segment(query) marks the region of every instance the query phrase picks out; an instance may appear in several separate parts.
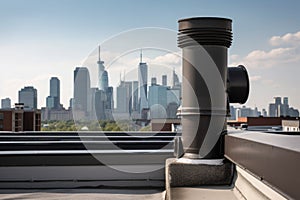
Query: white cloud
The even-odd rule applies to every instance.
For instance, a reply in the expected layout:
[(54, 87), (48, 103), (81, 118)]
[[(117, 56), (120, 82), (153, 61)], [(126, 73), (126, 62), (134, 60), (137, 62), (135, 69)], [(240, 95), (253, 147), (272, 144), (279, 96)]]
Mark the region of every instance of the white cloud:
[(156, 63), (174, 66), (177, 66), (181, 64), (181, 57), (176, 54), (172, 53), (167, 53), (167, 54), (160, 56), (155, 57), (151, 62)]
[(293, 34), (289, 33), (283, 36), (275, 36), (270, 39), (270, 43), (274, 48), (268, 51), (260, 50), (254, 50), (244, 57), (241, 57), (237, 55), (233, 55), (229, 58), (231, 58), (231, 65), (244, 64), (247, 68), (251, 69), (262, 68), (271, 68), (276, 66), (291, 65), (296, 63), (300, 61), (300, 32), (298, 32)]
[(296, 33), (288, 33), (282, 36), (273, 36), (269, 41), (272, 46), (286, 46), (284, 45), (293, 46), (299, 46), (300, 44), (300, 31)]

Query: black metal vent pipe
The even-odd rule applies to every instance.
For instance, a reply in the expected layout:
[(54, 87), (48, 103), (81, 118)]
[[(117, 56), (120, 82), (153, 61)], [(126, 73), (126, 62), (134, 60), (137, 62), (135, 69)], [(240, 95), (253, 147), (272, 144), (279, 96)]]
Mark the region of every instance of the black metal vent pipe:
[(180, 113), (182, 120), (182, 140), (184, 152), (184, 157), (193, 159), (206, 158), (210, 159), (219, 158), (223, 158), (223, 136), (226, 132), (227, 95), (226, 91), (227, 83), (227, 53), (232, 41), (232, 20), (224, 18), (205, 17), (203, 18), (191, 18), (179, 20), (178, 46), (182, 48), (183, 58), (183, 64), (182, 107)]

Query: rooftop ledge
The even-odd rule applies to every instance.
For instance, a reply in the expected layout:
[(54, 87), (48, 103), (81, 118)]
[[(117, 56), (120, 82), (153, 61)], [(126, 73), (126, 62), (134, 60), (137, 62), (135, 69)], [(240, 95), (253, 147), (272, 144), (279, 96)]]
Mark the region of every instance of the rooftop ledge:
[(300, 199), (299, 187), (300, 183), (299, 171), (300, 167), (300, 136), (290, 135), (284, 135), (268, 133), (247, 131), (233, 131), (225, 137), (225, 157), (241, 168), (248, 172), (265, 184), (287, 198)]

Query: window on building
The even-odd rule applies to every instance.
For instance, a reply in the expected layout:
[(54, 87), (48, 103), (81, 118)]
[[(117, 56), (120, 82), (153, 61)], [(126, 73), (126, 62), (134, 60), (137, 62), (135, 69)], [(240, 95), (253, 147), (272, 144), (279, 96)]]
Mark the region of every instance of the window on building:
[(0, 120), (3, 120), (4, 118), (4, 114), (2, 113), (0, 113)]

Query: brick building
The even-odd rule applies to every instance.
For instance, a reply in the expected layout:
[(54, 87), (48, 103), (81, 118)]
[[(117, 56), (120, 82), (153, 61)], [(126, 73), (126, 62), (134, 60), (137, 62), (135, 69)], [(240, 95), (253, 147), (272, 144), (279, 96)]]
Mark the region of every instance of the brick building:
[(41, 114), (39, 110), (24, 110), (24, 105), (22, 104), (17, 104), (16, 103), (15, 108), (7, 109), (0, 109), (0, 131), (11, 131), (15, 132), (26, 131), (40, 131), (41, 129)]
[(298, 120), (298, 118), (296, 117), (241, 117), (236, 120), (228, 120), (227, 124), (230, 126), (234, 126), (236, 127), (241, 125), (242, 124), (247, 124), (248, 127), (254, 127), (271, 126), (269, 127), (275, 126), (282, 126), (282, 121), (285, 120)]

